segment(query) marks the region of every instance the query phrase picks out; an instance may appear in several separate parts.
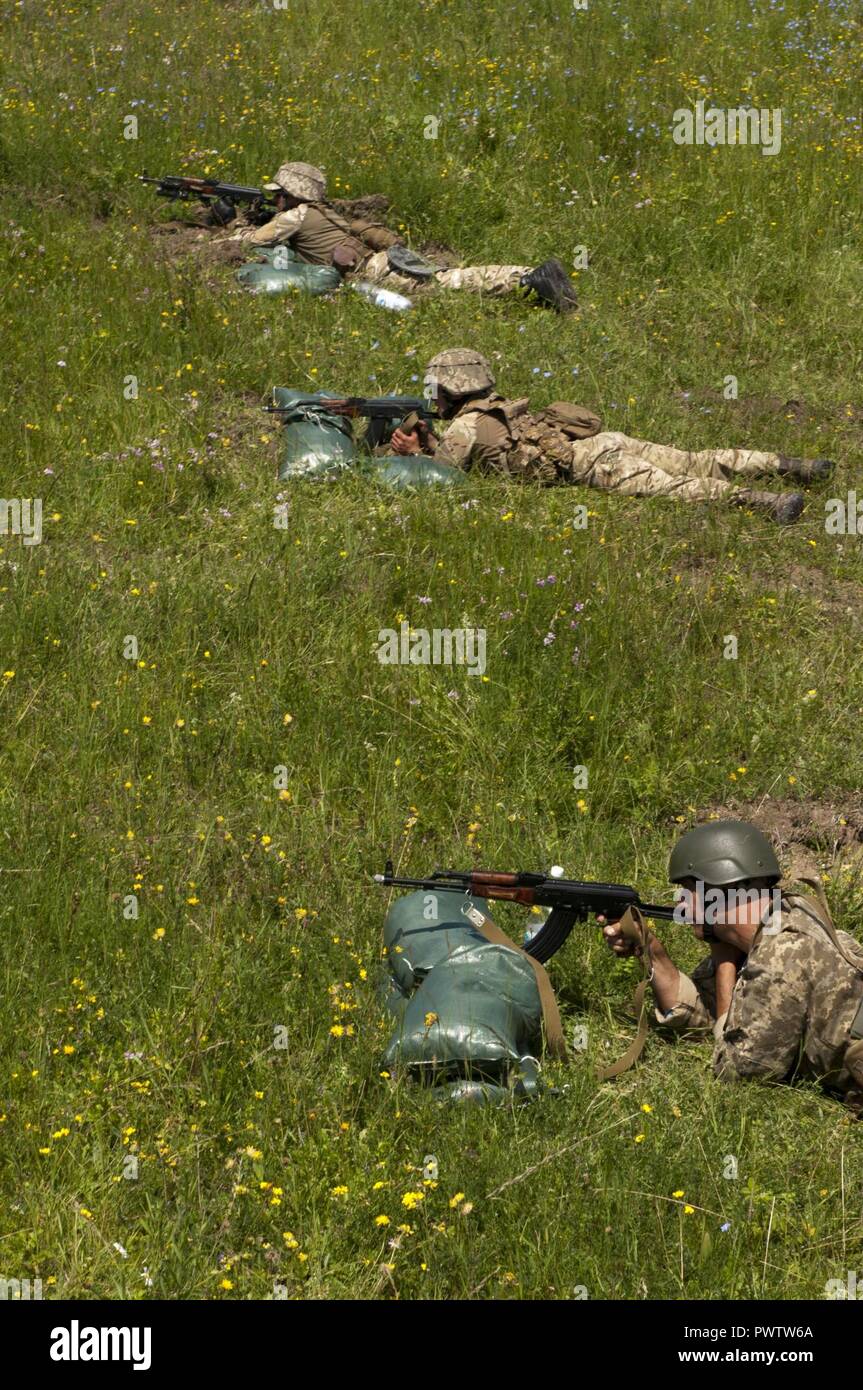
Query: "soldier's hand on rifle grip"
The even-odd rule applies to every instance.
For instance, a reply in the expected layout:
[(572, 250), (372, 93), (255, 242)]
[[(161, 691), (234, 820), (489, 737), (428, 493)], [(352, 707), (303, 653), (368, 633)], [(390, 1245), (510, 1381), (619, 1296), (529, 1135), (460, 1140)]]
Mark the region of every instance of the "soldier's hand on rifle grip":
[(214, 200), (210, 206), (211, 215), (216, 225), (224, 227), (229, 225), (237, 216), (236, 206), (228, 199), (220, 197)]
[(598, 925), (602, 927), (605, 943), (614, 954), (619, 957), (640, 956), (643, 950), (638, 943), (624, 937), (619, 927), (619, 919), (610, 920), (603, 915), (597, 915), (596, 920)]
[(393, 432), (390, 442), (393, 451), (400, 455), (408, 455), (422, 453), (422, 447), (416, 430), (406, 432), (397, 427)]

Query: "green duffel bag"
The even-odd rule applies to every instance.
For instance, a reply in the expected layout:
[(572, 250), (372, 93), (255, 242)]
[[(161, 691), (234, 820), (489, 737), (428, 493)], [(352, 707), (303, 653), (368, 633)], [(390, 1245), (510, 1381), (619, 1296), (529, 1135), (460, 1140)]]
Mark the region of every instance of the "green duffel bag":
[(340, 274), (331, 267), (312, 265), (297, 261), (280, 268), (274, 265), (251, 262), (242, 266), (236, 271), (236, 278), (241, 285), (255, 293), (275, 294), (293, 291), (308, 293), (314, 295), (324, 295), (338, 289), (342, 282)]
[(297, 263), (299, 259), (296, 252), (288, 245), (280, 245), (276, 246), (254, 247), (250, 249), (249, 256), (250, 263), (256, 261), (265, 263), (278, 268), (285, 268), (288, 264)]
[(386, 455), (379, 456), (364, 464), (364, 471), (375, 481), (398, 490), (419, 489), (431, 486), (456, 487), (466, 486), (467, 476), (461, 469), (436, 461), (433, 457), (417, 455)]
[(470, 907), (482, 912), (486, 909), (483, 901), (452, 889), (443, 889), (433, 893), (417, 890), (395, 899), (388, 910), (384, 924), (384, 943), (390, 974), (396, 985), (406, 997), (411, 995), (436, 965), (446, 960), (453, 951), (478, 941), (480, 935), (463, 914)]
[(384, 936), (391, 977), (403, 1000), (389, 1006), (396, 1025), (383, 1058), (385, 1067), (403, 1069), (416, 1079), (446, 1085), (445, 1097), (454, 1101), (485, 1104), (534, 1095), (542, 1042), (543, 1009), (534, 966), (520, 950), (487, 939), (463, 914), (472, 907), (484, 912), (483, 905), (459, 892), (419, 890), (395, 901), (386, 918)]
[(285, 388), (274, 388), (273, 404), (286, 409), (283, 419), (284, 451), (278, 474), (279, 482), (303, 478), (331, 480), (354, 465), (356, 452), (350, 418), (326, 413), (326, 398), (333, 393), (319, 393), (314, 396)]
[(484, 1106), (501, 1105), (511, 1101), (527, 1100), (546, 1092), (558, 1095), (559, 1091), (544, 1086), (540, 1079), (539, 1065), (535, 1057), (525, 1056), (509, 1069), (506, 1087), (491, 1082), (463, 1079), (439, 1087), (436, 1098), (442, 1103), (447, 1102)]

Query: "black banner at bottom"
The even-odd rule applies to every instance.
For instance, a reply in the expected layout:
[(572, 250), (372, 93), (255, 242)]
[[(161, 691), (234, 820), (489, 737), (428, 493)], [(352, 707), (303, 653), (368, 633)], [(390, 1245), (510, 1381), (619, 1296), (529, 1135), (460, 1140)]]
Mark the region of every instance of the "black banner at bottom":
[[(500, 1371), (510, 1374), (513, 1342), (530, 1329), (534, 1336), (524, 1347), (536, 1349), (536, 1332), (574, 1367), (582, 1354), (620, 1371), (650, 1367), (654, 1375), (667, 1375), (673, 1368), (754, 1365), (770, 1370), (802, 1365), (823, 1373), (843, 1365), (856, 1342), (857, 1318), (846, 1297), (822, 1302), (605, 1302), (571, 1299), (565, 1315), (560, 1303), (545, 1303), (547, 1319), (537, 1323), (536, 1304), (505, 1300), (424, 1305), (424, 1314), (433, 1320), (417, 1341), (416, 1312), (399, 1300), (367, 1302), (282, 1301), (254, 1302), (66, 1302), (58, 1300), (6, 1302), (3, 1321), (8, 1346), (21, 1368), (62, 1380), (71, 1375), (91, 1377), (104, 1369), (162, 1375), (167, 1371), (224, 1376), (286, 1370), (293, 1363), (301, 1375), (310, 1359), (319, 1361), (320, 1375), (362, 1372), (379, 1335), (391, 1346), (402, 1311), (410, 1320), (404, 1331), (418, 1358), (413, 1373), (422, 1371), (423, 1345), (441, 1320), (451, 1338), (452, 1373), (462, 1376), (474, 1359), (486, 1379), (499, 1356)], [(342, 1355), (347, 1358), (341, 1372), (335, 1372)]]

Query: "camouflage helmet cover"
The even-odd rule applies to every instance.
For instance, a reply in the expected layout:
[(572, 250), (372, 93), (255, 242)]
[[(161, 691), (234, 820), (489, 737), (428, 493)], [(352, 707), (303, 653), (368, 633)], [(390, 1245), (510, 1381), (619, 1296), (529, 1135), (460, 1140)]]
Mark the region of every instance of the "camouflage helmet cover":
[(672, 850), (668, 871), (669, 880), (676, 884), (688, 877), (712, 886), (723, 887), (749, 879), (765, 878), (776, 884), (781, 877), (781, 869), (769, 839), (753, 824), (735, 820), (719, 820), (698, 825), (683, 834)]
[(459, 348), (447, 350), (437, 354), (428, 364), (425, 375), (452, 396), (458, 397), (494, 387), (495, 379), (488, 360), (474, 349)]
[(322, 201), (326, 196), (326, 177), (319, 168), (303, 162), (286, 162), (279, 168), (273, 182), (264, 185), (264, 190), (270, 192), (282, 191), (305, 202)]

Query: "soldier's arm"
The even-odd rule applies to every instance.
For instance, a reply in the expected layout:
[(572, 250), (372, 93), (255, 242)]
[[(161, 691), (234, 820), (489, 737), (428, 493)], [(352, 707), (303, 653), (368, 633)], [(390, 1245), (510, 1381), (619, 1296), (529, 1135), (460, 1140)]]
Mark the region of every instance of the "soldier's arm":
[(509, 434), (501, 422), (485, 411), (468, 412), (457, 417), (441, 439), (435, 452), (436, 460), (464, 470), (475, 470), (482, 473), (507, 472), (507, 459), (510, 442)]
[(675, 967), (666, 953), (666, 962), (652, 950), (651, 965), (653, 974), (652, 985), (655, 1007), (654, 1014), (655, 1022), (663, 1029), (686, 1036), (702, 1034), (713, 1029), (715, 1016), (715, 983), (714, 962), (708, 958), (699, 963), (689, 976)]
[(474, 452), (476, 441), (476, 429), (474, 420), (469, 415), (455, 419), (438, 442), (434, 455), (437, 461), (466, 471), (474, 466)]
[(303, 205), (277, 213), (269, 222), (260, 227), (247, 227), (232, 233), (228, 240), (241, 241), (252, 246), (270, 246), (287, 244), (300, 228), (306, 213)]
[(728, 1014), (718, 1019), (715, 1030), (717, 1041), (713, 1061), (714, 1072), (720, 1079), (755, 1078), (783, 1080), (791, 1073), (798, 1059), (805, 1036), (811, 984), (815, 971), (812, 957), (815, 946), (810, 937), (785, 930), (774, 937), (759, 940), (738, 977)]
[[(667, 1030), (686, 1035), (704, 1033), (713, 1027), (715, 1015), (715, 991), (716, 985), (714, 963), (709, 957), (694, 969), (691, 977), (682, 972), (674, 963), (660, 938), (653, 931), (647, 931), (646, 945), (649, 961), (649, 980), (654, 999), (654, 1015), (657, 1025)], [(608, 921), (603, 915), (597, 919), (603, 926), (603, 934), (607, 945), (617, 956), (640, 955), (641, 951), (623, 938), (617, 921)]]

